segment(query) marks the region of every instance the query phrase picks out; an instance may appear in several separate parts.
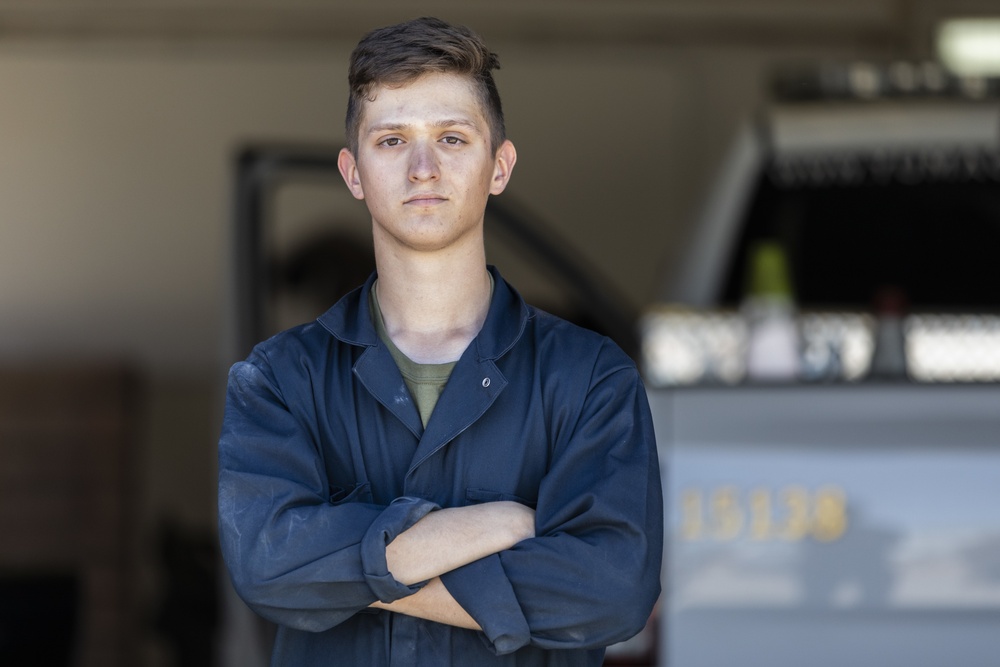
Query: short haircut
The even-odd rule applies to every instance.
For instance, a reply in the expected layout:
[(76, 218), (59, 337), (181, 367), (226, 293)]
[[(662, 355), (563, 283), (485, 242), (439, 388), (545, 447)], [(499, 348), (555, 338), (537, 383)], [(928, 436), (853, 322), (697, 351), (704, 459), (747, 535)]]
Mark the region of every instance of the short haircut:
[(427, 73), (453, 73), (468, 76), (473, 82), (490, 129), (491, 150), (494, 154), (506, 137), (500, 96), (491, 71), (500, 67), (497, 55), (489, 50), (477, 34), (464, 26), (454, 26), (436, 18), (424, 17), (374, 30), (361, 39), (351, 55), (348, 75), (349, 97), (346, 119), (346, 137), (349, 150), (357, 157), (361, 119), (365, 102), (373, 100), (374, 89), (380, 86), (402, 86)]

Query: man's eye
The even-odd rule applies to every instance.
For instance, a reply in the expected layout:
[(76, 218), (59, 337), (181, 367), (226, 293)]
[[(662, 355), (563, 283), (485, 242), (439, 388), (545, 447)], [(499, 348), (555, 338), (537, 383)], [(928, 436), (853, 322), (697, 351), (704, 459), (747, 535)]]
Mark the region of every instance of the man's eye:
[(463, 140), (458, 137), (452, 136), (448, 136), (443, 138), (444, 142), (450, 145), (458, 145), (464, 143)]
[(381, 145), (390, 146), (396, 146), (400, 144), (400, 139), (395, 137), (390, 137), (385, 139), (380, 142)]

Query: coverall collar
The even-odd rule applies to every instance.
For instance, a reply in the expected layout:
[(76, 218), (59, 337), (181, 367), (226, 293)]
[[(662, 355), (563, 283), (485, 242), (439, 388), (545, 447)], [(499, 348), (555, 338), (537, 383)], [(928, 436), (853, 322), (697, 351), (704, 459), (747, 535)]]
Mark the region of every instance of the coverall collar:
[[(471, 344), (475, 349), (478, 360), (496, 360), (508, 351), (520, 337), (527, 323), (528, 309), (522, 298), (503, 278), (494, 266), (487, 266), (494, 279), (494, 291), (490, 307), (482, 329)], [(358, 346), (373, 347), (379, 344), (378, 336), (372, 321), (368, 295), (378, 275), (374, 272), (363, 286), (353, 291), (318, 318), (318, 322), (333, 335), (343, 342)]]

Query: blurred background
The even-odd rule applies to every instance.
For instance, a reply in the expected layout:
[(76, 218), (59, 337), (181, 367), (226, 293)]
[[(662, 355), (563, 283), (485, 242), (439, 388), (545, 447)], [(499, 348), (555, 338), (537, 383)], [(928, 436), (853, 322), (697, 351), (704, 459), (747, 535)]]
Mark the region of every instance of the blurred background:
[(343, 139), (347, 57), (360, 36), (372, 28), (425, 13), (472, 26), (501, 57), (498, 81), (520, 162), (510, 186), (488, 213), (488, 253), (530, 302), (610, 334), (641, 364), (650, 393), (667, 487), (669, 540), (662, 601), (646, 633), (609, 653), (608, 664), (692, 666), (745, 664), (996, 665), (1000, 645), (1000, 295), (995, 254), (1000, 242), (1000, 36), (1000, 2), (983, 0), (590, 0), (370, 2), (32, 0), (0, 2), (0, 532), (0, 663), (7, 665), (258, 665), (268, 633), (229, 593), (215, 545), (215, 451), (228, 367), (265, 335), (313, 317), (370, 271), (368, 218), (330, 167)]

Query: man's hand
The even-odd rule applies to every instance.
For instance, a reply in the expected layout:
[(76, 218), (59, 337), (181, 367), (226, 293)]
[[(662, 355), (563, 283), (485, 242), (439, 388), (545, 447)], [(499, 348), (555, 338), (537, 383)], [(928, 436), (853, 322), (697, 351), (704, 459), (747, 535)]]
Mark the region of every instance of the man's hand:
[(500, 501), (463, 507), (442, 509), (428, 514), (393, 540), (386, 548), (386, 559), (389, 571), (397, 581), (409, 585), (428, 580), (484, 557), (510, 548), (522, 540), (534, 537), (534, 510), (516, 502)]

